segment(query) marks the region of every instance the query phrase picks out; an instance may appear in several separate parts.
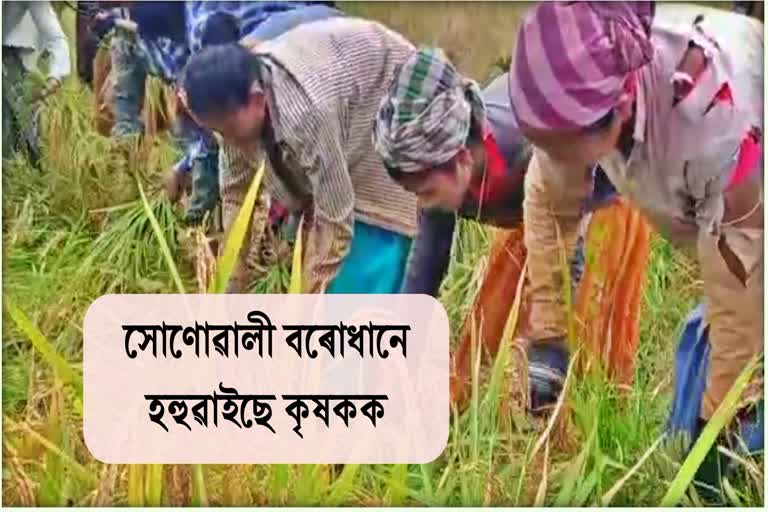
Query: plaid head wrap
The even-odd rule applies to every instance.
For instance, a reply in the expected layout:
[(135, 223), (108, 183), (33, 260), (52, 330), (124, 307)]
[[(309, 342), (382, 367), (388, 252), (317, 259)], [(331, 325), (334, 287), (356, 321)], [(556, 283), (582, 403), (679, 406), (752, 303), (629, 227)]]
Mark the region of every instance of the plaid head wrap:
[(412, 54), (401, 66), (379, 108), (373, 131), (373, 145), (387, 166), (405, 172), (418, 172), (435, 165), (449, 162), (465, 144), (473, 122), (484, 130), (485, 109), (477, 83), (461, 76), (441, 50), (434, 48), (421, 48)]
[(652, 59), (651, 24), (655, 10), (655, 3), (646, 1), (630, 2), (541, 2), (526, 15), (517, 39), (517, 44), (511, 69), (509, 87), (511, 101), (517, 117), (522, 123), (537, 129), (574, 129), (589, 126), (608, 113), (617, 103), (622, 93), (625, 79), (635, 70), (645, 65)]

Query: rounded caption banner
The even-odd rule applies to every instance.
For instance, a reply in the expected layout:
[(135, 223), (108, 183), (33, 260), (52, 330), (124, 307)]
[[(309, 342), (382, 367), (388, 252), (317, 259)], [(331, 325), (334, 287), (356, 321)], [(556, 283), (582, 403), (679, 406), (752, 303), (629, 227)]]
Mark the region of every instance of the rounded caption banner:
[(84, 319), (84, 437), (90, 452), (100, 461), (112, 464), (200, 464), (347, 463), (378, 464), (430, 463), (444, 450), (448, 437), (449, 409), (449, 327), (446, 312), (438, 301), (425, 295), (104, 295), (92, 303)]

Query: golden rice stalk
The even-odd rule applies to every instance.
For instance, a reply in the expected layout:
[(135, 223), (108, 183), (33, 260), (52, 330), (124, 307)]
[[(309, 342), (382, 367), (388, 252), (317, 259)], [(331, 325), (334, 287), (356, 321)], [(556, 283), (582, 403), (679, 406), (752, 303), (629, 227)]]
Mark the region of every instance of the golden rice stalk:
[(111, 72), (111, 58), (108, 46), (101, 45), (98, 49), (94, 60), (93, 71), (93, 85), (95, 109), (94, 125), (99, 134), (105, 136), (109, 136), (112, 125), (114, 121), (111, 104), (114, 84), (114, 76)]
[(304, 223), (302, 219), (298, 229), (293, 253), (291, 273), (289, 289), (289, 294), (298, 294), (302, 293), (303, 274), (302, 263), (303, 249), (302, 251), (303, 239)]
[(651, 229), (649, 223), (623, 198), (615, 203), (594, 213), (588, 231), (586, 241), (587, 254), (585, 271), (580, 284), (576, 301), (577, 337), (587, 348), (586, 365), (600, 362), (612, 378), (622, 385), (631, 385), (633, 378), (635, 356), (639, 339), (639, 319), (641, 292), (649, 255)]
[(200, 227), (195, 227), (189, 229), (187, 234), (193, 248), (194, 254), (193, 258), (195, 269), (196, 282), (198, 286), (198, 293), (206, 293), (213, 279), (216, 269), (216, 256), (211, 245), (211, 240), (206, 234), (205, 230)]
[[(452, 360), (453, 365), (451, 373), (451, 401), (459, 405), (466, 399), (471, 370), (471, 354), (473, 331), (479, 329), (479, 344), (483, 351), (492, 357), (497, 353), (513, 305), (517, 296), (518, 284), (524, 275), (524, 263), (527, 255), (523, 238), (523, 226), (509, 230), (498, 230), (492, 246), (484, 279), (470, 313), (464, 323), (458, 348)], [(525, 318), (525, 314), (520, 314), (519, 318)]]
[(170, 87), (157, 77), (148, 77), (145, 88), (145, 100), (143, 108), (144, 125), (146, 134), (151, 137), (155, 136), (169, 129), (172, 125), (175, 119), (176, 97)]

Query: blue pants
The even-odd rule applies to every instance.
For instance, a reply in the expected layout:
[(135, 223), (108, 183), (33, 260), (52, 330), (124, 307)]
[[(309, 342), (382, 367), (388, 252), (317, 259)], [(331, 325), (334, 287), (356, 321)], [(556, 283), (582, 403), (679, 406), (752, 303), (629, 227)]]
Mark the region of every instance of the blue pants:
[(359, 221), (354, 223), (354, 231), (349, 253), (344, 260), (338, 273), (327, 289), (327, 293), (344, 294), (385, 294), (398, 293), (404, 277), (407, 260), (412, 240), (405, 236)]
[[(708, 329), (704, 322), (704, 306), (700, 303), (688, 316), (675, 356), (675, 382), (673, 402), (668, 422), (668, 430), (675, 432), (685, 432), (694, 440), (698, 434), (700, 411), (706, 384), (709, 356)], [(762, 405), (759, 405), (755, 421), (743, 423), (741, 434), (749, 451), (753, 452), (762, 451), (764, 443), (764, 413)]]
[(118, 137), (143, 133), (143, 126), (141, 115), (145, 92), (145, 84), (147, 77), (147, 65), (138, 47), (135, 43), (120, 35), (115, 35), (111, 41), (111, 52), (113, 72), (115, 77), (112, 107), (114, 118), (114, 124), (112, 128), (112, 137)]

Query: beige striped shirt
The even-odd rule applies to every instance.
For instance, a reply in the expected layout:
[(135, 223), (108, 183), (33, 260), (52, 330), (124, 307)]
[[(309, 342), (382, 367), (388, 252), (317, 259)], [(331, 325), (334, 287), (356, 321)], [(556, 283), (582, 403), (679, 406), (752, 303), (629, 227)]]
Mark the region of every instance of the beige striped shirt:
[[(348, 252), (355, 220), (412, 237), (416, 234), (416, 198), (392, 181), (372, 145), (372, 129), (380, 101), (392, 81), (396, 69), (415, 48), (404, 38), (378, 23), (354, 18), (335, 18), (302, 25), (273, 40), (261, 44), (252, 51), (263, 57), (264, 69), (263, 86), (269, 109), (270, 121), (288, 179), (271, 169), (266, 180), (271, 196), (293, 211), (303, 211), (310, 222), (305, 256), (308, 293), (324, 290)], [(229, 165), (250, 164), (232, 157)], [(293, 189), (286, 181), (294, 181)]]

